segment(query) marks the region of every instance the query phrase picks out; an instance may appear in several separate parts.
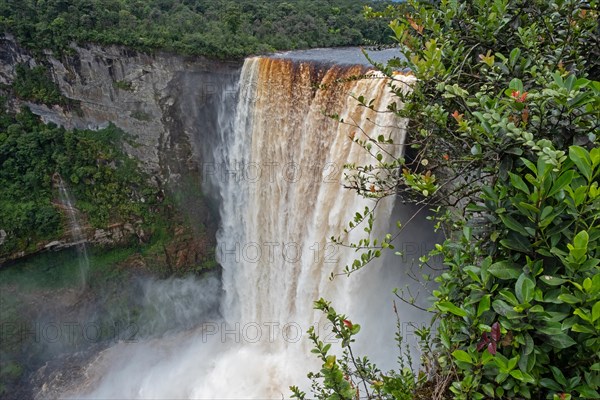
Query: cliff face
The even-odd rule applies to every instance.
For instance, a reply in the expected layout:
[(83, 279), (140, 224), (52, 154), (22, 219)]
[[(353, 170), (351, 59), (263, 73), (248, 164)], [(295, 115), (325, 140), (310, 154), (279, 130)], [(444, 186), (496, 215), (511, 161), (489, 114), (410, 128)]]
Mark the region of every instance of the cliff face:
[[(198, 192), (202, 186), (202, 163), (209, 158), (219, 120), (225, 117), (222, 110), (233, 109), (222, 105), (236, 102), (240, 66), (239, 62), (220, 62), (198, 57), (184, 57), (166, 53), (146, 54), (118, 46), (72, 45), (68, 54), (58, 56), (48, 52), (41, 57), (35, 57), (17, 43), (12, 36), (0, 37), (0, 84), (9, 85), (14, 81), (16, 65), (25, 63), (31, 67), (41, 63), (49, 67), (54, 81), (64, 96), (77, 102), (79, 106), (71, 110), (56, 106), (49, 106), (12, 99), (13, 108), (27, 106), (46, 122), (52, 122), (70, 129), (100, 129), (112, 123), (130, 135), (130, 141), (125, 146), (125, 152), (141, 161), (142, 168), (150, 174), (153, 182), (172, 192), (181, 206), (179, 211), (187, 217), (201, 243), (214, 242), (215, 221), (204, 198)], [(89, 242), (103, 243), (124, 240), (134, 232), (121, 232), (116, 236), (105, 230), (98, 232), (87, 230)], [(57, 248), (69, 246), (69, 238), (58, 238)], [(40, 244), (39, 249), (47, 248), (48, 244)], [(14, 259), (26, 254), (15, 254)]]
[(43, 60), (35, 59), (10, 36), (0, 37), (0, 83), (9, 84), (15, 79), (15, 66), (21, 62), (32, 66), (42, 62), (50, 66), (51, 72), (63, 95), (80, 103), (80, 110), (69, 111), (57, 106), (52, 107), (26, 102), (17, 102), (28, 106), (46, 122), (53, 122), (66, 128), (95, 129), (105, 127), (110, 121), (131, 135), (136, 145), (128, 145), (125, 151), (141, 160), (145, 170), (167, 182), (187, 170), (195, 169), (195, 164), (202, 159), (203, 149), (194, 148), (195, 138), (210, 144), (212, 132), (217, 122), (219, 104), (236, 95), (235, 87), (241, 65), (236, 62), (220, 62), (197, 57), (188, 58), (170, 54), (159, 53), (152, 55), (142, 53), (118, 46), (72, 45), (70, 55), (55, 56), (50, 53), (46, 53)]

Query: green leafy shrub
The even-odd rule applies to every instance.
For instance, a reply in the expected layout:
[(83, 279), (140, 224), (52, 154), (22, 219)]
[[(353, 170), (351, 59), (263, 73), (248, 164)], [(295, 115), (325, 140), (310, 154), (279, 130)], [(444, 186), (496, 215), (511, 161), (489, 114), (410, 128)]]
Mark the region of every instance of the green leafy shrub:
[(597, 221), (600, 204), (597, 186), (600, 173), (600, 149), (595, 148), (590, 152), (581, 147), (571, 146), (566, 160), (556, 167), (539, 158), (537, 165), (523, 158), (524, 165), (509, 173), (511, 185), (501, 181), (482, 189), (482, 205), (471, 204), (469, 222), (479, 213), (485, 216), (487, 227), (497, 239), (498, 249), (490, 255), (485, 251), (486, 243), (474, 236), (473, 229), (466, 224), (460, 238), (450, 239), (433, 252), (442, 254), (449, 269), (437, 279), (440, 284), (434, 294), (437, 298), (435, 305), (442, 315), (438, 329), (440, 345), (452, 356), (447, 362), (456, 364), (459, 379), (450, 389), (457, 398), (513, 397), (538, 398), (540, 393), (565, 393), (582, 398), (598, 398), (600, 359), (600, 275), (597, 270), (600, 259), (600, 231)]
[[(540, 1), (478, 1), (443, 1), (436, 3), (411, 1), (379, 13), (366, 9), (368, 16), (392, 18), (390, 26), (404, 56), (379, 67), (387, 76), (399, 102), (389, 104), (386, 111), (408, 120), (410, 146), (405, 156), (384, 164), (378, 154), (391, 144), (377, 138), (356, 137), (352, 140), (373, 154), (374, 165), (348, 166), (353, 188), (363, 196), (376, 199), (391, 194), (433, 210), (436, 229), (443, 230), (447, 239), (420, 260), (428, 268), (432, 256), (442, 256), (445, 269), (438, 275), (432, 310), (439, 325), (424, 363), (432, 379), (419, 387), (407, 382), (401, 387), (420, 399), (420, 390), (431, 384), (436, 388), (425, 398), (486, 399), (520, 398), (535, 399), (600, 398), (600, 242), (599, 151), (600, 91), (598, 60), (598, 3), (566, 0)], [(351, 228), (363, 226), (368, 236), (353, 244), (360, 256), (343, 271), (350, 275), (390, 248), (390, 238), (402, 238), (402, 228), (381, 238), (373, 237), (374, 212), (369, 208), (352, 222)], [(377, 391), (378, 381), (349, 365), (358, 387), (365, 382), (373, 397), (394, 398), (390, 391)], [(417, 79), (407, 93), (406, 84), (395, 76), (396, 69), (410, 69)], [(373, 100), (357, 96), (358, 105), (372, 108)], [(316, 395), (322, 399), (328, 395), (317, 385)], [(400, 295), (405, 302), (414, 303), (414, 299)], [(336, 398), (350, 398), (341, 390)]]
[[(423, 371), (416, 373), (412, 368), (412, 360), (409, 346), (405, 344), (401, 335), (401, 327), (398, 315), (396, 340), (398, 355), (399, 370), (385, 373), (380, 370), (365, 357), (358, 357), (353, 352), (351, 344), (355, 341), (354, 337), (360, 332), (360, 325), (351, 321), (343, 314), (338, 314), (328, 301), (320, 298), (315, 304), (315, 308), (325, 313), (328, 320), (332, 325), (332, 332), (343, 350), (342, 355), (339, 359), (336, 355), (330, 354), (331, 343), (325, 344), (319, 338), (312, 327), (308, 331), (309, 337), (314, 345), (312, 352), (318, 355), (323, 363), (320, 371), (315, 373), (309, 373), (308, 377), (312, 382), (313, 395), (317, 398), (325, 399), (390, 398), (404, 400), (413, 399), (416, 391), (422, 386), (427, 379), (427, 375)], [(422, 346), (427, 347), (427, 343), (430, 333), (429, 329), (418, 329), (414, 332), (420, 337)], [(293, 397), (299, 399), (305, 399), (307, 394), (295, 386), (291, 386)]]

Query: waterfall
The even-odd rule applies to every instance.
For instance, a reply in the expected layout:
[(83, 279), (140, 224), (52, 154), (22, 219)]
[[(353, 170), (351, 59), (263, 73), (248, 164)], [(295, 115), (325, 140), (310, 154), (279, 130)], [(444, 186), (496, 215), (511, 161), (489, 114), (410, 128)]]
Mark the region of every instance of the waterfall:
[(80, 276), (80, 286), (83, 291), (85, 289), (87, 282), (87, 277), (89, 270), (89, 260), (86, 243), (86, 239), (78, 217), (78, 213), (74, 205), (68, 190), (62, 178), (57, 174), (55, 178), (57, 181), (60, 202), (63, 209), (66, 213), (68, 218), (70, 234), (77, 252)]
[[(373, 163), (373, 158), (350, 138), (362, 135), (390, 137), (397, 143), (403, 143), (405, 132), (403, 122), (390, 113), (380, 113), (359, 105), (351, 94), (375, 100), (372, 107), (378, 110), (397, 100), (390, 92), (385, 79), (349, 79), (368, 71), (362, 66), (337, 66), (268, 58), (250, 58), (245, 61), (237, 88), (237, 109), (220, 110), (219, 144), (214, 149), (214, 165), (211, 186), (221, 200), (221, 227), (218, 233), (218, 259), (223, 268), (222, 320), (206, 321), (194, 330), (133, 343), (121, 343), (101, 355), (86, 373), (90, 380), (70, 394), (78, 398), (270, 398), (289, 397), (288, 385), (297, 384), (307, 389), (306, 372), (318, 369), (318, 361), (311, 352), (306, 330), (313, 325), (326, 341), (332, 338), (325, 319), (313, 309), (313, 302), (320, 297), (330, 300), (336, 308), (371, 328), (371, 343), (356, 343), (363, 350), (372, 350), (393, 361), (397, 355), (391, 351), (395, 322), (391, 304), (392, 289), (402, 283), (404, 266), (398, 256), (392, 261), (377, 262), (353, 278), (329, 280), (330, 274), (339, 272), (358, 255), (351, 249), (331, 243), (330, 238), (342, 233), (357, 212), (376, 203), (342, 187), (344, 165)], [(381, 224), (373, 233), (380, 238), (393, 222), (394, 199), (390, 197), (378, 203), (376, 215)], [(349, 232), (344, 239), (348, 242), (356, 241), (365, 234), (361, 229)], [(357, 125), (341, 124), (326, 115), (340, 112), (339, 118)], [(423, 240), (417, 228), (413, 241)], [(401, 154), (402, 146), (396, 146), (397, 155)]]
[[(353, 191), (342, 189), (342, 172), (346, 163), (364, 164), (374, 162), (369, 154), (350, 139), (360, 128), (337, 122), (324, 114), (342, 113), (339, 118), (361, 127), (371, 138), (381, 134), (397, 143), (404, 142), (404, 126), (392, 113), (378, 113), (364, 107), (360, 108), (351, 93), (375, 100), (374, 109), (383, 109), (394, 100), (385, 79), (348, 80), (367, 71), (361, 66), (345, 67), (293, 62), (287, 60), (264, 58), (253, 58), (246, 61), (241, 74), (240, 97), (233, 130), (221, 129), (223, 146), (217, 153), (225, 165), (221, 174), (222, 228), (218, 237), (220, 262), (224, 269), (225, 297), (224, 311), (227, 319), (240, 322), (293, 321), (304, 327), (318, 319), (312, 310), (312, 301), (323, 296), (340, 304), (352, 304), (348, 280), (329, 281), (329, 275), (352, 261), (357, 254), (330, 243), (330, 237), (339, 235), (357, 211), (374, 205), (373, 201), (360, 198)], [(393, 204), (390, 198), (379, 204), (378, 218), (388, 220)], [(316, 90), (317, 86), (329, 86), (329, 90)], [(351, 235), (347, 240), (358, 239)]]

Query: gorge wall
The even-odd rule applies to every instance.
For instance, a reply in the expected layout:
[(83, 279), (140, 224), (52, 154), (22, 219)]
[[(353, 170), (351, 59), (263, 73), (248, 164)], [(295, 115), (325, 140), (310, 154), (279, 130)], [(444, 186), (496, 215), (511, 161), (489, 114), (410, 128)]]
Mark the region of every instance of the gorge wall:
[[(191, 222), (192, 228), (212, 226), (212, 237), (216, 228), (215, 211), (210, 210), (210, 199), (200, 198), (195, 194), (202, 184), (202, 166), (218, 123), (218, 108), (224, 103), (235, 103), (236, 91), (226, 89), (234, 86), (239, 76), (240, 62), (218, 62), (199, 57), (183, 57), (165, 53), (145, 54), (118, 46), (72, 45), (66, 54), (58, 55), (47, 52), (36, 57), (20, 46), (11, 35), (0, 37), (0, 84), (9, 85), (15, 80), (17, 64), (24, 64), (30, 67), (41, 64), (47, 67), (63, 95), (79, 104), (71, 109), (57, 105), (49, 106), (11, 98), (12, 109), (18, 109), (26, 105), (45, 122), (51, 122), (69, 129), (100, 129), (112, 123), (129, 135), (131, 140), (123, 144), (127, 153), (141, 161), (141, 166), (150, 176), (153, 184), (170, 190), (180, 205), (179, 209)], [(88, 241), (101, 244), (111, 244), (138, 233), (134, 224), (128, 223), (97, 230), (86, 229)], [(37, 248), (58, 249), (71, 246), (68, 235), (41, 245)], [(181, 253), (181, 245), (175, 245), (171, 257), (177, 259), (195, 258)], [(20, 253), (7, 257), (13, 259), (26, 255)]]
[(58, 106), (49, 107), (44, 105), (17, 101), (16, 105), (26, 105), (46, 122), (52, 122), (70, 129), (99, 129), (111, 122), (135, 138), (135, 146), (127, 146), (127, 152), (141, 161), (147, 171), (161, 175), (164, 180), (177, 179), (181, 171), (196, 167), (198, 159), (192, 156), (189, 138), (193, 136), (211, 140), (210, 130), (215, 128), (217, 114), (214, 109), (222, 99), (222, 95), (234, 97), (236, 92), (223, 93), (223, 89), (237, 82), (241, 62), (220, 62), (198, 57), (188, 58), (166, 53), (146, 54), (118, 46), (72, 45), (69, 54), (57, 55), (48, 52), (42, 57), (35, 58), (10, 36), (0, 37), (0, 84), (10, 85), (15, 77), (15, 66), (21, 63), (33, 66), (41, 62), (50, 67), (54, 82), (58, 84), (62, 94), (80, 104), (79, 110), (70, 111)]

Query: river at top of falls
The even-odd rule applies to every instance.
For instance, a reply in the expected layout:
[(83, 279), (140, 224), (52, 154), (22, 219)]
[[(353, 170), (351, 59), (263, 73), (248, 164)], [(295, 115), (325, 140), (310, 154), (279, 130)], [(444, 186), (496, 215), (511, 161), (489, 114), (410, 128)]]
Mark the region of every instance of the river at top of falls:
[[(302, 50), (286, 51), (273, 54), (270, 58), (284, 59), (307, 62), (317, 62), (341, 65), (360, 65), (369, 66), (370, 63), (363, 53), (363, 48), (355, 47), (344, 47), (340, 48), (321, 48)], [(364, 48), (370, 59), (377, 63), (385, 63), (394, 58), (403, 57), (399, 52), (397, 48), (378, 49)]]
[[(221, 227), (218, 234), (217, 258), (223, 268), (221, 312), (224, 318), (200, 321), (194, 328), (128, 343), (120, 343), (105, 351), (86, 369), (87, 380), (65, 395), (80, 398), (274, 398), (289, 397), (289, 385), (298, 385), (308, 390), (307, 371), (318, 369), (318, 361), (311, 352), (306, 330), (313, 325), (325, 341), (336, 342), (323, 315), (313, 310), (313, 302), (323, 296), (336, 308), (364, 326), (356, 346), (360, 353), (370, 355), (385, 368), (391, 368), (397, 355), (393, 350), (396, 318), (392, 310), (393, 288), (404, 285), (411, 258), (384, 257), (351, 278), (328, 279), (332, 273), (339, 272), (358, 255), (353, 250), (331, 243), (330, 238), (343, 232), (357, 211), (374, 206), (374, 201), (362, 198), (342, 187), (344, 165), (371, 163), (372, 157), (350, 139), (358, 135), (392, 137), (396, 143), (404, 142), (404, 123), (390, 113), (378, 113), (358, 105), (352, 94), (374, 100), (374, 109), (383, 109), (397, 99), (391, 94), (385, 79), (346, 79), (367, 72), (364, 66), (345, 66), (271, 58), (250, 58), (245, 61), (236, 88), (238, 101), (235, 109), (222, 108), (219, 112), (219, 143), (214, 149), (215, 174), (210, 177), (221, 198)], [(380, 226), (375, 227), (374, 236), (382, 236), (398, 218), (408, 218), (413, 210), (396, 206), (391, 196), (379, 203), (376, 213)], [(424, 222), (413, 224), (397, 247), (406, 250), (410, 247), (414, 258), (428, 246), (430, 227)], [(408, 308), (399, 312), (402, 324), (423, 321), (425, 317)], [(344, 239), (349, 242), (362, 238), (362, 230), (349, 233)], [(350, 124), (341, 124), (325, 115), (334, 113)], [(202, 281), (194, 282), (198, 291), (207, 290)], [(328, 90), (317, 90), (318, 86), (329, 86)], [(413, 78), (398, 76), (407, 83)], [(400, 155), (403, 147), (397, 146), (395, 151)]]

